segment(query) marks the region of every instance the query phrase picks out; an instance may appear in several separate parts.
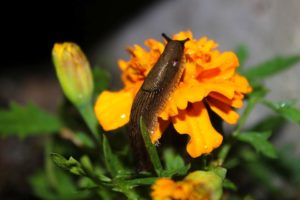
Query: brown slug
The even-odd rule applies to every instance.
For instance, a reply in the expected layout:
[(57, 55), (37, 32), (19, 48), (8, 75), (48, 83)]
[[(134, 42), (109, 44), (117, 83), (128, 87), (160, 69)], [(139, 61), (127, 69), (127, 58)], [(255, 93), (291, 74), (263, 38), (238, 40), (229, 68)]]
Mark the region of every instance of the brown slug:
[(129, 127), (129, 134), (133, 150), (138, 160), (138, 171), (147, 170), (152, 168), (152, 166), (140, 130), (140, 116), (142, 119), (149, 134), (153, 133), (158, 127), (158, 116), (165, 106), (167, 100), (179, 82), (184, 69), (181, 63), (184, 50), (184, 43), (189, 40), (188, 38), (181, 41), (177, 40), (173, 40), (164, 34), (161, 35), (167, 40), (167, 44), (162, 54), (145, 79), (141, 87), (136, 95), (131, 108)]

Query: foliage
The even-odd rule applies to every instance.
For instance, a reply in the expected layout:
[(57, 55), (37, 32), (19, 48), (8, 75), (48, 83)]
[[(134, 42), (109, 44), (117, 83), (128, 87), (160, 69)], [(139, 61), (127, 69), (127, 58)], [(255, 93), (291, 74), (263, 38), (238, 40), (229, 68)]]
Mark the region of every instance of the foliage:
[[(288, 122), (300, 124), (300, 109), (295, 106), (295, 101), (288, 101), (276, 102), (265, 97), (269, 91), (263, 84), (263, 80), (293, 66), (300, 60), (300, 55), (274, 58), (252, 67), (245, 67), (249, 52), (246, 46), (241, 46), (237, 49), (241, 67), (240, 72), (250, 79), (253, 87), (253, 92), (247, 96), (246, 107), (241, 114), (240, 121), (234, 129), (231, 134), (227, 134), (220, 149), (210, 154), (197, 159), (191, 159), (181, 152), (185, 145), (170, 144), (156, 147), (151, 141), (141, 118), (141, 127), (145, 143), (155, 171), (137, 172), (134, 166), (134, 155), (131, 151), (123, 129), (119, 129), (116, 133), (107, 133), (96, 127), (97, 122), (91, 108), (93, 99), (87, 105), (75, 106), (83, 119), (79, 123), (81, 128), (69, 126), (61, 122), (59, 114), (50, 114), (33, 104), (22, 106), (13, 102), (9, 108), (0, 110), (0, 135), (7, 137), (15, 135), (22, 138), (45, 135), (45, 155), (44, 168), (36, 172), (29, 180), (35, 195), (40, 198), (48, 200), (57, 199), (125, 199), (149, 199), (151, 185), (160, 177), (167, 177), (177, 179), (181, 179), (193, 170), (203, 170), (213, 172), (223, 179), (224, 199), (253, 199), (257, 190), (261, 191), (266, 199), (277, 199), (294, 198), (300, 185), (300, 159), (295, 156), (291, 148), (280, 148), (272, 145), (272, 137), (280, 133), (280, 127)], [(93, 73), (95, 89), (93, 94), (97, 94), (107, 88), (110, 76), (104, 69), (94, 68)], [(252, 126), (245, 126), (257, 103), (270, 109), (273, 113)], [(72, 131), (68, 140), (53, 136), (64, 128)], [(284, 188), (272, 181), (276, 179), (289, 186), (292, 192), (288, 194), (281, 192)], [(65, 145), (71, 141), (76, 148)], [(242, 173), (243, 179), (237, 179)], [(250, 184), (254, 185), (247, 188)]]
[(26, 106), (22, 106), (16, 103), (11, 103), (9, 109), (0, 109), (0, 135), (5, 136), (11, 135), (15, 135), (21, 138), (27, 137), (31, 135), (35, 135), (43, 133), (54, 133), (58, 131), (62, 126), (62, 125), (58, 117), (44, 111), (40, 108), (34, 104), (30, 104)]

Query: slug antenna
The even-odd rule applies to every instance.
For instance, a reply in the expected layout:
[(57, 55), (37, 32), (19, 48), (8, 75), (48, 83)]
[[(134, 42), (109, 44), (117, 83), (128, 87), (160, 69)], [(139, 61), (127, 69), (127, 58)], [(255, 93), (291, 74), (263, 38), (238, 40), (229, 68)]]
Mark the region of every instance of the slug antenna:
[(162, 33), (162, 37), (166, 39), (168, 43), (169, 42), (171, 42), (169, 41), (173, 40), (164, 33)]

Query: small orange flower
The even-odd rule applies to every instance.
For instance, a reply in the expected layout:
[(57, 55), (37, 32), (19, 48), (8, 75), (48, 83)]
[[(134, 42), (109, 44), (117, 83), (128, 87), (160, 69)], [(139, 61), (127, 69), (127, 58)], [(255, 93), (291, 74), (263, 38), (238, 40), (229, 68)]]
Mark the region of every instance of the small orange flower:
[(212, 172), (202, 171), (194, 171), (187, 176), (181, 181), (176, 182), (171, 179), (167, 178), (160, 178), (152, 185), (152, 189), (151, 196), (153, 200), (170, 200), (174, 199), (179, 200), (215, 200), (219, 199), (222, 195), (222, 178)]
[[(190, 139), (187, 145), (187, 152), (193, 157), (197, 157), (205, 153), (209, 153), (214, 149), (220, 146), (222, 142), (222, 135), (215, 130), (211, 123), (208, 112), (207, 106), (229, 124), (235, 124), (240, 116), (233, 109), (242, 107), (244, 95), (252, 90), (247, 80), (242, 76), (236, 73), (236, 69), (239, 65), (238, 59), (233, 52), (220, 52), (216, 49), (217, 43), (204, 37), (198, 40), (193, 38), (192, 33), (188, 32), (181, 32), (173, 36), (173, 39), (178, 40), (191, 39), (185, 43), (183, 59), (182, 63), (185, 69), (184, 73), (178, 86), (170, 97), (165, 107), (158, 117), (159, 127), (151, 136), (153, 142), (158, 140), (169, 123), (172, 123), (179, 134), (188, 134)], [(128, 50), (132, 58), (128, 61), (120, 60), (118, 64), (122, 72), (121, 78), (125, 86), (122, 90), (115, 92), (105, 91), (99, 95), (95, 107), (95, 112), (98, 120), (104, 129), (108, 131), (124, 126), (128, 122), (132, 103), (135, 96), (149, 72), (156, 62), (164, 49), (164, 44), (153, 39), (147, 39), (144, 44), (151, 50), (146, 50), (136, 44)]]

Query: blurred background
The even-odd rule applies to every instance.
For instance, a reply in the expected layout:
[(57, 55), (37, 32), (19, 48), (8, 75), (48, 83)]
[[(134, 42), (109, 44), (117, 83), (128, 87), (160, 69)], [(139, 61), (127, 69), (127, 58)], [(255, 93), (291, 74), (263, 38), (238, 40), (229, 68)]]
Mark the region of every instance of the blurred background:
[[(109, 70), (114, 81), (109, 87), (118, 90), (121, 86), (117, 62), (121, 58), (129, 58), (124, 48), (134, 44), (143, 44), (145, 39), (150, 38), (161, 40), (161, 32), (171, 35), (180, 31), (192, 30), (195, 38), (207, 36), (219, 43), (219, 48), (223, 51), (234, 51), (238, 45), (243, 44), (249, 48), (250, 54), (246, 66), (254, 65), (276, 55), (292, 55), (300, 52), (300, 0), (226, 0), (191, 0), (149, 1), (143, 0), (109, 1), (104, 2), (93, 0), (78, 0), (68, 1), (48, 0), (37, 2), (26, 1), (17, 2), (7, 2), (1, 6), (0, 18), (1, 26), (1, 43), (0, 104), (1, 108), (6, 108), (11, 100), (22, 104), (33, 102), (41, 106), (46, 110), (54, 112), (62, 98), (62, 93), (59, 87), (51, 60), (51, 50), (55, 42), (72, 41), (80, 45), (93, 66), (98, 66)], [(0, 199), (35, 199), (28, 184), (28, 178), (42, 163), (42, 152), (39, 152), (39, 138), (30, 138), (22, 140), (12, 137), (0, 138)], [(269, 98), (278, 100), (295, 99), (300, 99), (300, 82), (299, 79), (300, 69), (299, 65), (286, 71), (280, 75), (270, 78), (266, 84), (271, 90)], [(274, 142), (278, 145), (297, 143), (300, 138), (300, 128), (296, 125), (289, 125), (284, 127), (284, 134), (277, 138)], [(258, 107), (252, 116), (250, 122), (255, 123), (268, 114), (267, 110)], [(300, 146), (295, 151), (300, 156)], [(300, 107), (300, 100), (296, 103)]]

